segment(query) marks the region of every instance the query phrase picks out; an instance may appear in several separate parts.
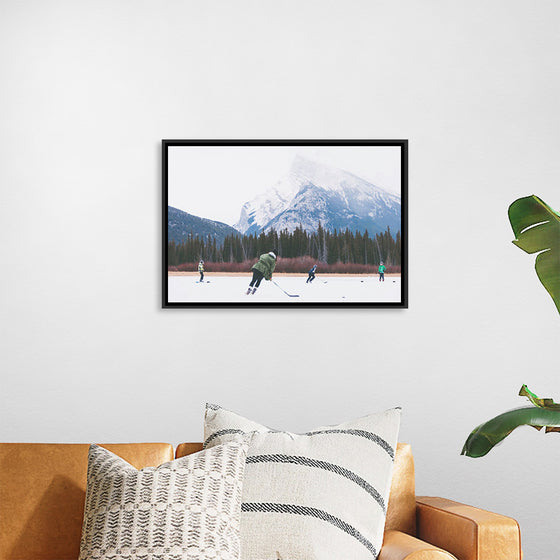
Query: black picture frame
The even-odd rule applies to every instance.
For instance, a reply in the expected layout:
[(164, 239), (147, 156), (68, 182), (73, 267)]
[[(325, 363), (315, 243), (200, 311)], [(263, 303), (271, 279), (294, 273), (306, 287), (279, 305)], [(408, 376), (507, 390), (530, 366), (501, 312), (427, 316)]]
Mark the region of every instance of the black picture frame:
[[(408, 308), (408, 139), (372, 140), (253, 140), (163, 139), (162, 144), (162, 308)], [(287, 178), (277, 177), (291, 186), (290, 196), (283, 194), (280, 186), (274, 195), (273, 184), (262, 184), (261, 193), (272, 192), (268, 198), (263, 194), (247, 201), (239, 194), (240, 217), (236, 225), (250, 228), (244, 232), (231, 232), (232, 224), (213, 216), (189, 211), (196, 200), (200, 208), (212, 208), (227, 198), (235, 199), (236, 185), (260, 185), (261, 177), (273, 176), (292, 153), (296, 154)], [(278, 253), (277, 270), (290, 270), (311, 261), (319, 263), (315, 284), (305, 282), (310, 276), (304, 271), (298, 276), (274, 272), (271, 282), (262, 282), (257, 294), (244, 292), (252, 278), (251, 264), (266, 248)], [(357, 164), (372, 174), (387, 177), (392, 186), (392, 192), (361, 176), (350, 166), (331, 165), (331, 158)], [(297, 234), (314, 252), (309, 260), (290, 249), (289, 257), (284, 257), (282, 247), (271, 247), (267, 240), (290, 247)], [(328, 224), (342, 224), (339, 229), (312, 230), (320, 214)], [(205, 262), (204, 281), (197, 280), (198, 258), (209, 254), (212, 262)], [(387, 254), (387, 278), (373, 270), (383, 258), (383, 249)], [(293, 225), (301, 215), (311, 226), (282, 229), (282, 224)], [(383, 229), (383, 219), (399, 226), (399, 231)], [(337, 269), (364, 270), (365, 277), (358, 272), (330, 273)], [(363, 243), (364, 257), (348, 256), (357, 254), (359, 242)], [(258, 207), (257, 201), (264, 197), (271, 204)], [(343, 247), (350, 248), (345, 257), (338, 261)], [(366, 233), (363, 228), (367, 223), (377, 230)], [(395, 209), (400, 196), (400, 221)], [(234, 247), (243, 251), (242, 258), (234, 254)], [(364, 204), (370, 204), (372, 212), (365, 214)], [(182, 208), (169, 205), (180, 199)], [(345, 220), (354, 225), (343, 230)], [(267, 224), (255, 222), (272, 217)], [(309, 152), (322, 160), (309, 159)], [(293, 193), (297, 193), (290, 202), (285, 202)], [(328, 247), (336, 247), (336, 257)], [(400, 277), (388, 272), (399, 270)], [(189, 262), (180, 264), (181, 256)], [(260, 166), (260, 175), (253, 169)]]

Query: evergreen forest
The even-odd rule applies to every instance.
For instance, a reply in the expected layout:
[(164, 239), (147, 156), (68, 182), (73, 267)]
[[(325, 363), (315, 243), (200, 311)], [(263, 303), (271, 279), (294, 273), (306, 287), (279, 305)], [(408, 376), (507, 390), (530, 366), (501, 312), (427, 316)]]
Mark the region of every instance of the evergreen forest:
[(327, 265), (341, 264), (348, 265), (374, 265), (382, 261), (389, 267), (400, 270), (401, 260), (401, 236), (399, 230), (394, 237), (388, 226), (385, 232), (371, 236), (366, 232), (335, 231), (331, 232), (319, 225), (316, 232), (308, 232), (298, 226), (292, 233), (287, 230), (278, 232), (273, 229), (266, 233), (247, 235), (227, 235), (222, 244), (218, 245), (215, 237), (209, 236), (205, 239), (192, 234), (183, 243), (168, 242), (168, 266), (173, 269), (183, 264), (196, 263), (202, 258), (206, 263), (244, 263), (258, 258), (260, 254), (276, 249), (280, 258), (287, 259), (306, 258)]

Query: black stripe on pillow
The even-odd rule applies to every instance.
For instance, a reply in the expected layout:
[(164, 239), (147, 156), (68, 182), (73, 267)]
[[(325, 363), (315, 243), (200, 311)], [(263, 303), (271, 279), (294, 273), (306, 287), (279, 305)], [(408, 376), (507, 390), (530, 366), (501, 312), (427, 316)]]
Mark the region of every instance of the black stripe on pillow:
[(377, 558), (377, 552), (373, 544), (367, 539), (356, 529), (352, 526), (338, 518), (320, 509), (310, 507), (291, 504), (267, 503), (242, 503), (241, 508), (242, 512), (280, 513), (300, 515), (313, 517), (329, 523), (353, 537), (369, 550), (373, 557)]
[[(363, 430), (353, 429), (329, 429), (325, 430), (321, 430), (295, 435), (311, 436), (327, 434), (344, 434), (362, 437), (374, 442), (387, 452), (390, 457), (394, 460), (395, 451), (391, 445), (377, 434)], [(203, 445), (204, 448), (214, 439), (223, 435), (235, 433), (244, 434), (248, 432), (238, 429), (224, 429), (211, 434), (206, 440)], [(279, 433), (289, 435), (289, 432), (273, 430), (269, 430), (263, 433)]]
[(271, 462), (276, 463), (293, 464), (322, 469), (344, 477), (357, 484), (373, 497), (382, 509), (384, 514), (386, 513), (386, 507), (384, 499), (374, 487), (361, 477), (349, 470), (338, 465), (324, 461), (301, 456), (296, 456), (277, 454), (271, 454), (267, 455), (247, 456), (247, 464), (262, 463)]
[(303, 435), (311, 436), (325, 434), (344, 434), (362, 437), (372, 441), (376, 443), (386, 451), (393, 460), (394, 458), (394, 449), (389, 443), (379, 436), (377, 434), (362, 430), (356, 429), (328, 429), (326, 430), (322, 430), (310, 432)]
[(203, 444), (203, 449), (205, 449), (210, 442), (214, 439), (223, 435), (232, 434), (239, 434), (244, 435), (248, 432), (238, 429), (224, 429), (216, 432), (212, 434), (207, 438)]

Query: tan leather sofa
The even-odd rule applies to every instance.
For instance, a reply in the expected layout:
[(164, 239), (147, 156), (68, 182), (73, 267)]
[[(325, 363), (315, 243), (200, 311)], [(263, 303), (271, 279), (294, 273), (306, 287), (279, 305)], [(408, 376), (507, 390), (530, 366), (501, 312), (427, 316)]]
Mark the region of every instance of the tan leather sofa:
[[(0, 560), (74, 560), (78, 558), (86, 481), (88, 444), (49, 444), (3, 443), (0, 447)], [(518, 524), (512, 519), (444, 499), (415, 496), (414, 465), (410, 445), (399, 443), (396, 455), (394, 473), (390, 496), (384, 541), (379, 560), (521, 560), (520, 535)], [(102, 445), (137, 467), (156, 466), (174, 458), (173, 446), (163, 443)], [(183, 443), (178, 446), (174, 456), (179, 457), (198, 451), (203, 447), (200, 443)]]

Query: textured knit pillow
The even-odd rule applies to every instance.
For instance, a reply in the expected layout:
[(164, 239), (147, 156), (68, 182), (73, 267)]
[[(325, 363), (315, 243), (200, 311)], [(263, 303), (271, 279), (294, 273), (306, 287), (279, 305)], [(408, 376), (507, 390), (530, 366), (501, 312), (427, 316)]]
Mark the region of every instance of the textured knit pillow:
[(109, 451), (93, 444), (89, 452), (86, 499), (79, 560), (109, 559), (114, 560), (237, 560), (239, 556), (239, 530), (241, 491), (247, 448), (247, 443), (234, 441), (202, 452), (160, 465), (139, 470)]
[(334, 426), (320, 427), (304, 434), (295, 434), (271, 429), (214, 405), (207, 405), (205, 421), (205, 447), (210, 447), (247, 432), (255, 432), (250, 444), (243, 488), (241, 523), (241, 556), (243, 560), (371, 560), (376, 558), (381, 547), (401, 410), (397, 408)]

